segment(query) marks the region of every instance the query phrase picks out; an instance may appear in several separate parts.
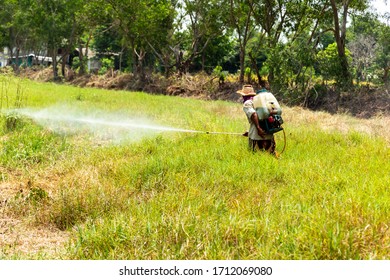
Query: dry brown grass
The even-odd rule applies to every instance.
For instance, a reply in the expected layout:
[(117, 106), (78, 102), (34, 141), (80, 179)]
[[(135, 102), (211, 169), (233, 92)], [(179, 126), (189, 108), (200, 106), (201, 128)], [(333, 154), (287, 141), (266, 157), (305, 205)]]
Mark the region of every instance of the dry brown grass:
[(51, 259), (56, 258), (60, 258), (63, 253), (64, 244), (68, 241), (69, 233), (57, 229), (53, 227), (43, 226), (34, 226), (25, 221), (13, 218), (4, 217), (3, 210), (0, 213), (0, 246), (2, 249), (1, 254), (16, 255), (23, 259), (36, 258), (37, 254), (50, 255)]
[(389, 144), (390, 142), (390, 116), (379, 115), (373, 118), (365, 119), (356, 118), (345, 114), (337, 114), (333, 115), (327, 112), (319, 111), (314, 112), (300, 107), (284, 107), (283, 117), (286, 123), (294, 123), (298, 125), (310, 125), (314, 124), (326, 131), (337, 131), (343, 133), (347, 133), (352, 131), (361, 132), (374, 137), (384, 137)]
[(69, 237), (69, 233), (47, 224), (41, 224), (37, 223), (28, 215), (16, 215), (12, 209), (14, 201), (19, 201), (28, 194), (32, 187), (38, 186), (49, 194), (49, 198), (58, 187), (58, 182), (59, 178), (54, 176), (47, 176), (36, 175), (37, 181), (31, 182), (32, 178), (29, 178), (21, 172), (5, 170), (4, 168), (0, 168), (0, 174), (7, 174), (7, 180), (0, 183), (0, 258), (7, 256), (12, 256), (24, 259), (36, 258), (40, 253), (42, 256), (49, 255), (51, 259), (56, 258), (60, 258), (64, 253), (62, 250)]
[(53, 72), (52, 68), (48, 67), (50, 68), (24, 68), (20, 70), (20, 76), (26, 78), (28, 78), (35, 81), (41, 81), (45, 82), (53, 80)]

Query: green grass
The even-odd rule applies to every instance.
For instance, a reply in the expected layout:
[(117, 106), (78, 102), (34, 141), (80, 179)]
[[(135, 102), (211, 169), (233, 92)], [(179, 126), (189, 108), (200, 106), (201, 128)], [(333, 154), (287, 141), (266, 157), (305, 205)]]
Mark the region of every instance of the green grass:
[[(0, 121), (0, 140), (1, 184), (29, 181), (28, 192), (12, 194), (0, 213), (25, 221), (28, 227), (53, 227), (71, 234), (61, 253), (46, 253), (44, 248), (39, 253), (1, 250), (0, 257), (4, 259), (22, 258), (33, 259), (323, 259), (388, 259), (390, 254), (389, 216), (390, 212), (389, 177), (390, 172), (388, 143), (383, 138), (352, 131), (347, 133), (322, 131), (317, 122), (304, 123), (294, 120), (293, 110), (284, 107), (287, 147), (281, 158), (277, 159), (265, 153), (252, 153), (247, 150), (247, 139), (239, 136), (164, 132), (134, 141), (97, 144), (87, 135), (60, 135), (22, 116), (13, 129), (6, 129), (7, 117), (4, 113)], [(42, 108), (64, 104), (90, 114), (97, 111), (134, 117), (147, 117), (162, 125), (206, 131), (243, 132), (248, 126), (240, 104), (225, 102), (214, 102), (146, 94), (138, 92), (110, 91), (26, 82), (24, 107)], [(283, 144), (282, 133), (277, 133), (277, 150), (281, 151)], [(10, 101), (13, 97), (11, 88), (8, 93)]]

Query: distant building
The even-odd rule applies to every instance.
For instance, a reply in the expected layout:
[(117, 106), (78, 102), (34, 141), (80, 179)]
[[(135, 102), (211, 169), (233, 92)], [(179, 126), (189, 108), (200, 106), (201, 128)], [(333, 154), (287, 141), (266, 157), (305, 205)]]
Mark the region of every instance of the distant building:
[[(3, 67), (17, 64), (22, 67), (31, 67), (36, 65), (49, 66), (52, 64), (52, 57), (40, 55), (37, 55), (33, 53), (27, 54), (21, 51), (18, 57), (14, 56), (11, 57), (11, 52), (7, 47), (2, 50), (0, 48), (0, 67)], [(88, 52), (87, 69), (91, 72), (97, 72), (101, 67), (101, 58), (93, 50), (89, 49)], [(69, 56), (66, 63), (72, 67), (73, 59), (74, 58), (79, 56), (79, 50), (74, 50)], [(85, 55), (86, 49), (84, 47), (82, 50)], [(59, 49), (59, 55), (61, 55), (62, 49)], [(59, 56), (56, 58), (58, 59), (61, 57)]]
[(8, 65), (9, 53), (9, 52), (8, 48), (4, 48), (4, 49), (0, 51), (0, 67), (4, 67)]
[[(101, 60), (93, 50), (89, 49), (88, 51), (88, 55), (87, 66), (89, 72), (96, 73), (100, 69), (102, 65)], [(83, 53), (85, 51), (84, 47), (83, 49)]]
[(11, 57), (11, 53), (9, 49), (6, 47), (4, 49), (0, 51), (0, 67), (3, 67), (18, 64), (19, 66), (30, 67), (36, 65), (42, 65), (47, 66), (51, 65), (52, 59), (51, 57), (42, 56), (33, 54), (34, 53), (26, 54), (22, 52), (21, 51), (18, 57), (14, 56)]

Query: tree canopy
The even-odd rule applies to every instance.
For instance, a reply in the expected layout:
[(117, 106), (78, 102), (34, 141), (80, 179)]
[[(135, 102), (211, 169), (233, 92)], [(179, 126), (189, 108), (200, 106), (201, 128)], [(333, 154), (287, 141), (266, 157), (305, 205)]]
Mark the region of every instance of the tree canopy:
[(54, 79), (58, 76), (58, 66), (62, 64), (62, 74), (77, 50), (79, 73), (86, 73), (86, 62), (93, 50), (100, 58), (115, 60), (116, 69), (133, 72), (142, 82), (149, 73), (159, 72), (167, 76), (202, 71), (212, 73), (216, 68), (239, 74), (239, 82), (246, 83), (244, 73), (254, 74), (256, 80), (260, 85), (267, 81), (273, 90), (282, 94), (307, 93), (317, 80), (335, 84), (341, 91), (363, 82), (389, 83), (390, 57), (390, 36), (389, 15), (382, 16), (369, 8), (371, 0), (263, 0), (259, 1), (247, 0), (101, 0), (84, 1), (80, 0), (0, 0), (0, 49), (9, 48), (10, 62), (17, 72), (27, 54), (51, 56)]

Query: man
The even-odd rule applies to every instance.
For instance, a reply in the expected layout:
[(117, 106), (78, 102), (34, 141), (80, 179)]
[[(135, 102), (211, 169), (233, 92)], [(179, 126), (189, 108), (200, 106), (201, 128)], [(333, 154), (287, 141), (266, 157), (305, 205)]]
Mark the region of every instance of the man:
[(273, 134), (266, 134), (263, 128), (261, 127), (259, 119), (253, 104), (253, 97), (256, 96), (256, 93), (251, 85), (244, 85), (242, 89), (236, 92), (243, 97), (243, 109), (247, 117), (249, 124), (250, 124), (249, 131), (244, 133), (244, 136), (248, 136), (249, 142), (249, 149), (253, 151), (258, 149), (263, 151), (267, 151), (275, 155), (275, 142)]

